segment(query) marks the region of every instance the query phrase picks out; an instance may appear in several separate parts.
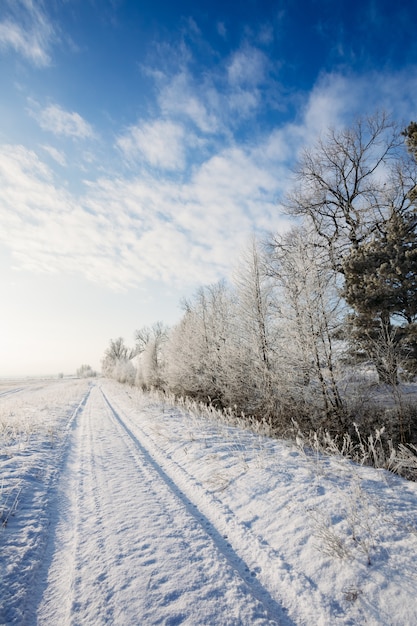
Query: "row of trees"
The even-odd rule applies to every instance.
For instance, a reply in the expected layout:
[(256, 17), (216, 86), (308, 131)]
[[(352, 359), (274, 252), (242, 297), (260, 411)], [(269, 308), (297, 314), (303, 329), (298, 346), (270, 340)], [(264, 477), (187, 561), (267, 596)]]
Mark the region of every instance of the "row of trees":
[(98, 375), (97, 374), (89, 364), (82, 364), (76, 371), (76, 376), (80, 378), (88, 378), (95, 377)]
[[(253, 239), (238, 264), (234, 284), (221, 283), (199, 289), (193, 297), (184, 303), (184, 313), (179, 323), (169, 331), (162, 323), (136, 331), (136, 347), (130, 351), (120, 339), (112, 342), (103, 362), (103, 372), (146, 388), (156, 387), (268, 419), (283, 433), (293, 417), (312, 428), (323, 426), (338, 432), (348, 429), (355, 416), (346, 390), (354, 372), (357, 378), (360, 371), (368, 381), (372, 372), (379, 381), (397, 390), (400, 379), (409, 379), (417, 375), (417, 205), (417, 124), (411, 123), (404, 132), (385, 114), (377, 114), (341, 131), (332, 130), (313, 147), (302, 152), (296, 172), (296, 182), (286, 201), (286, 211), (296, 218), (294, 227), (284, 234), (272, 234), (262, 243)], [(399, 439), (414, 437), (411, 426), (401, 421)]]

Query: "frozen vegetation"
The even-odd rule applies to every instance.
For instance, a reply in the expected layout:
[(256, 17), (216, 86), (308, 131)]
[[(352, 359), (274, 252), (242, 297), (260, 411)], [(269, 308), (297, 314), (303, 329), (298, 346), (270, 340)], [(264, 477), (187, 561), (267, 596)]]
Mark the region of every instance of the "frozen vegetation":
[(324, 456), (300, 438), (293, 442), (265, 436), (266, 423), (242, 422), (231, 413), (188, 401), (174, 403), (172, 398), (108, 380), (62, 380), (3, 382), (0, 391), (1, 476), (0, 507), (0, 624), (133, 624), (244, 625), (269, 624), (296, 625), (375, 624), (409, 625), (417, 623), (415, 592), (417, 584), (417, 485), (387, 471), (355, 464), (340, 455)]
[(265, 234), (262, 241), (254, 237), (235, 263), (234, 279), (200, 287), (183, 304), (183, 317), (170, 329), (160, 322), (137, 329), (133, 348), (127, 347), (121, 337), (111, 340), (102, 360), (102, 373), (116, 380), (205, 403), (266, 425), (274, 436), (303, 441), (318, 451), (342, 454), (366, 464), (394, 471), (406, 478), (417, 478), (417, 407), (414, 383), (417, 378), (417, 123), (413, 122), (404, 130), (387, 113), (380, 112), (359, 119), (346, 129), (330, 129), (301, 152), (282, 205), (293, 220), (287, 231)]

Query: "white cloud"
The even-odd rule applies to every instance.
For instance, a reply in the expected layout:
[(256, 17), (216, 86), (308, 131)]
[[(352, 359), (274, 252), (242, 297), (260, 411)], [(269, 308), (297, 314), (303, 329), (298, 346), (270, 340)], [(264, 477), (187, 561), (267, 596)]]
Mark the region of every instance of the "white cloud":
[(30, 113), (38, 122), (42, 129), (54, 133), (52, 134), (81, 139), (95, 138), (93, 127), (76, 112), (70, 112), (66, 111), (57, 105), (50, 105), (42, 110), (38, 110), (31, 108)]
[[(364, 114), (374, 112), (368, 108), (395, 85), (398, 93), (392, 93), (392, 106), (407, 101), (406, 115), (412, 115), (412, 103), (409, 94), (417, 76), (410, 73), (409, 77), (380, 76), (372, 76), (372, 81), (376, 91), (369, 106), (366, 99), (369, 77), (323, 76), (307, 97), (299, 118), (260, 136), (253, 135), (250, 143), (240, 144), (230, 135), (211, 143), (202, 129), (190, 139), (185, 121), (178, 123), (175, 106), (171, 116), (132, 127), (117, 142), (127, 157), (146, 159), (147, 167), (126, 176), (108, 174), (100, 178), (93, 176), (80, 198), (70, 194), (37, 155), (22, 147), (7, 146), (0, 149), (0, 186), (2, 198), (0, 239), (11, 250), (17, 266), (40, 272), (56, 272), (81, 274), (91, 280), (116, 289), (133, 287), (149, 279), (183, 287), (211, 282), (227, 274), (247, 236), (253, 230), (280, 230), (286, 226), (277, 204), (290, 183), (290, 168), (301, 146), (313, 142), (322, 130), (350, 121), (359, 108)], [(191, 168), (186, 169), (185, 150), (195, 146), (196, 139), (204, 143), (204, 148)], [(211, 101), (221, 100), (222, 95), (214, 91)]]
[(265, 54), (256, 47), (245, 44), (232, 54), (227, 61), (199, 75), (195, 72), (192, 76), (185, 64), (173, 75), (152, 73), (159, 85), (158, 105), (164, 118), (180, 119), (184, 122), (191, 121), (198, 131), (208, 136), (219, 135), (229, 136), (233, 128), (237, 127), (240, 121), (245, 121), (259, 109), (265, 96), (265, 89), (276, 91), (276, 84), (269, 74), (269, 62)]
[(44, 145), (43, 144), (42, 149), (48, 153), (52, 159), (54, 159), (57, 163), (63, 167), (65, 167), (67, 163), (65, 154), (61, 151), (58, 150), (52, 146), (48, 145)]
[(41, 5), (30, 0), (3, 0), (9, 9), (9, 14), (0, 23), (0, 47), (5, 49), (11, 48), (23, 56), (36, 66), (45, 66), (49, 65), (51, 60), (49, 51), (51, 44), (56, 37), (55, 31), (53, 26), (49, 20)]
[(90, 184), (84, 196), (75, 197), (57, 183), (48, 167), (33, 153), (21, 147), (5, 146), (0, 150), (0, 187), (2, 191), (2, 227), (0, 237), (11, 251), (17, 266), (35, 272), (49, 273), (56, 272), (82, 274), (90, 280), (104, 284), (115, 289), (135, 286), (148, 279), (184, 286), (211, 282), (228, 272), (235, 253), (249, 232), (260, 225), (272, 227), (273, 200), (277, 183), (274, 177), (256, 164), (250, 154), (238, 149), (227, 150), (204, 163), (185, 185), (161, 177), (103, 178)]
[(236, 89), (227, 98), (230, 109), (235, 112), (241, 117), (244, 118), (248, 117), (256, 110), (259, 105), (261, 97), (258, 90), (248, 90)]
[(191, 120), (201, 132), (210, 134), (218, 131), (219, 127), (219, 121), (216, 114), (209, 110), (206, 103), (210, 103), (210, 97), (205, 98), (203, 103), (202, 93), (207, 96), (207, 85), (199, 89), (195, 88), (189, 75), (185, 72), (181, 72), (168, 81), (166, 85), (161, 89), (158, 101), (162, 112), (166, 116), (178, 116), (185, 117)]
[(228, 66), (228, 80), (232, 86), (246, 86), (255, 87), (264, 81), (267, 62), (267, 58), (259, 49), (248, 46), (245, 46), (234, 53)]
[(152, 166), (170, 170), (181, 169), (184, 167), (185, 158), (184, 141), (184, 130), (182, 126), (169, 120), (156, 120), (151, 122), (140, 124), (130, 127), (126, 133), (117, 139), (117, 145), (129, 161), (135, 161), (139, 155), (143, 158)]
[(338, 74), (324, 74), (319, 80), (310, 94), (303, 112), (304, 120), (304, 126), (308, 135), (316, 137), (328, 128), (340, 126), (349, 114), (354, 114), (355, 109), (363, 104), (363, 100), (358, 97), (358, 89), (360, 89), (360, 79), (353, 81), (342, 75)]
[(414, 95), (417, 91), (417, 65), (400, 72), (372, 72), (361, 75), (347, 75), (335, 72), (322, 74), (306, 100), (302, 113), (302, 118), (299, 123), (299, 127), (304, 144), (310, 143), (321, 134), (331, 127), (338, 127), (348, 125), (358, 118), (373, 114), (377, 111), (385, 111), (393, 116), (399, 123), (408, 122), (415, 117), (415, 100)]

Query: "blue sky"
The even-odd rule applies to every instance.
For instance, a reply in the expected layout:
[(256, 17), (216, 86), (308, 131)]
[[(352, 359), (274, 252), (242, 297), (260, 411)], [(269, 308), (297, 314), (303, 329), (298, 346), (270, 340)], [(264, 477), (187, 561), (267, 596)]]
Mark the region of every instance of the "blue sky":
[(209, 2), (108, 0), (1, 0), (0, 11), (0, 376), (73, 372), (82, 362), (97, 367), (110, 338), (122, 336), (132, 344), (134, 329), (161, 319), (171, 325), (181, 317), (180, 300), (199, 286), (229, 276), (251, 232), (283, 231), (288, 223), (279, 205), (291, 182), (291, 168), (301, 148), (312, 143), (325, 128), (348, 124), (358, 116), (385, 109), (404, 125), (417, 117), (417, 6), (414, 1), (342, 0)]

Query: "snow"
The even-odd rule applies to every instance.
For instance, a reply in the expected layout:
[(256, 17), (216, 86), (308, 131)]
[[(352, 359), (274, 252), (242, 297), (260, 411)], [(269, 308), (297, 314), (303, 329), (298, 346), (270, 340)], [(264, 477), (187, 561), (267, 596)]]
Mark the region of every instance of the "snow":
[(274, 440), (162, 401), (135, 388), (102, 379), (93, 381), (65, 380), (25, 381), (0, 385), (0, 512), (4, 523), (0, 530), (0, 624), (161, 624), (214, 625), (375, 624), (410, 625), (417, 623), (415, 591), (417, 584), (417, 485), (381, 470), (357, 466), (344, 459), (309, 454), (290, 442)]

